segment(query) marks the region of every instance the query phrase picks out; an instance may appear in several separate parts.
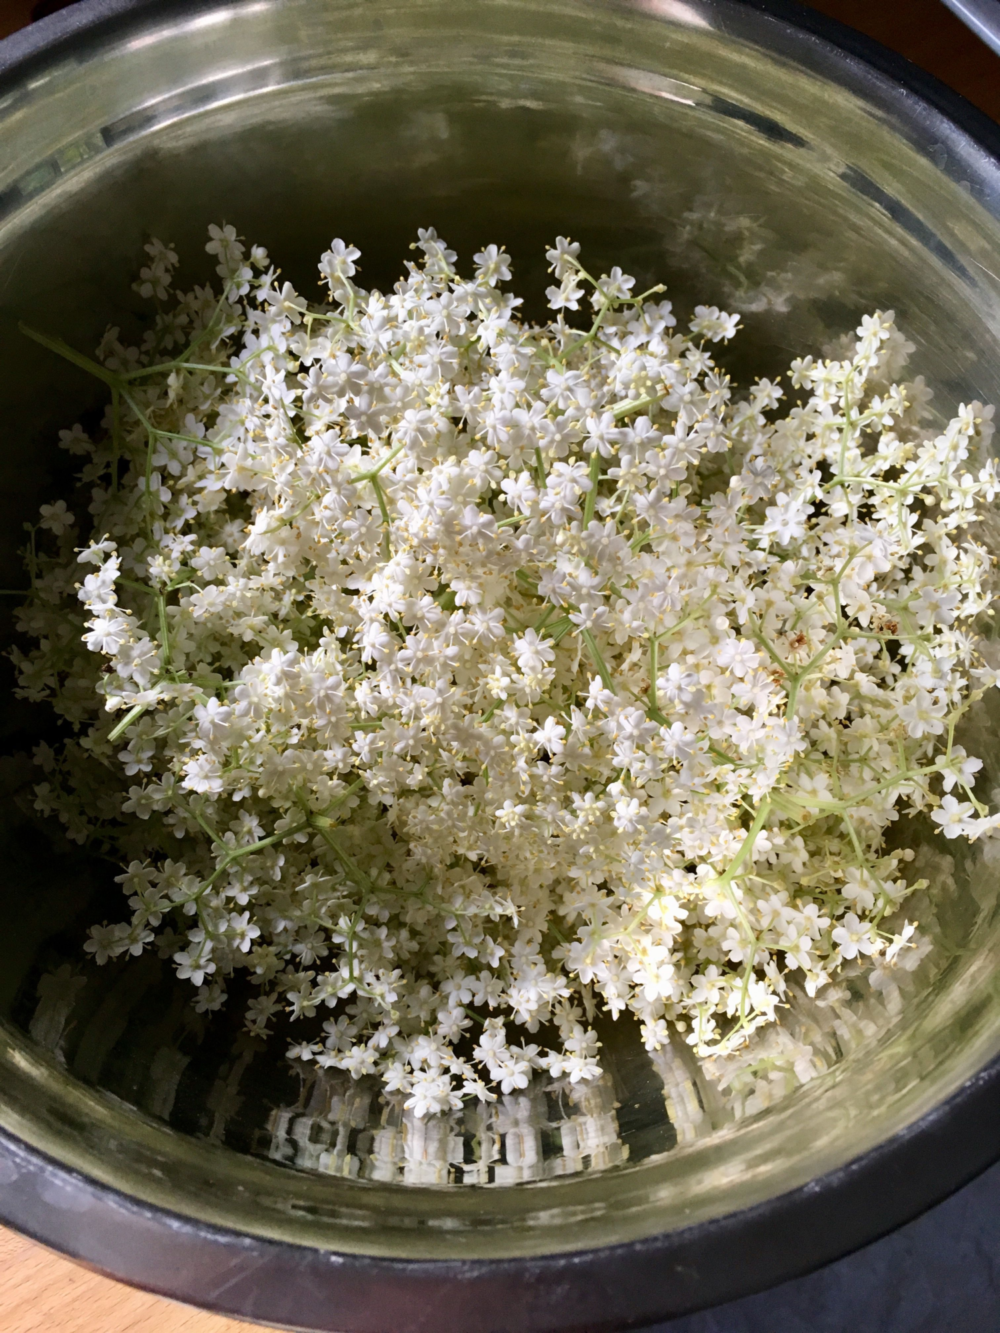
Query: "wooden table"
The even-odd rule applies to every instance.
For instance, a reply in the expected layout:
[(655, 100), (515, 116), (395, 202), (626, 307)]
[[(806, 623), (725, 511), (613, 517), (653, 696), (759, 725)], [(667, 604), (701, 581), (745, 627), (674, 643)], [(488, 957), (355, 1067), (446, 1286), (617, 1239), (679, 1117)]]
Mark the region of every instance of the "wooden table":
[[(145, 1333), (249, 1333), (253, 1326), (186, 1308), (137, 1291), (90, 1272), (24, 1238), (0, 1228), (0, 1333)], [(963, 94), (1000, 121), (1000, 60), (981, 44), (939, 0), (815, 0), (812, 7), (853, 26), (909, 57)], [(48, 12), (61, 6), (53, 0), (0, 0), (0, 37), (30, 22), (32, 11)]]
[(185, 1307), (136, 1290), (89, 1271), (12, 1232), (0, 1228), (0, 1332), (5, 1333), (250, 1333), (261, 1328)]

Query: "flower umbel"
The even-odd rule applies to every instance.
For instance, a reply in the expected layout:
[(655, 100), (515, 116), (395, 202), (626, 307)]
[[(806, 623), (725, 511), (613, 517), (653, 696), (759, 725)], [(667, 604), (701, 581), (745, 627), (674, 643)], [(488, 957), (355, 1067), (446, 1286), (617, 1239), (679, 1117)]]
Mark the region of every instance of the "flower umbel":
[[(643, 294), (620, 268), (592, 279), (567, 237), (551, 248), (550, 324), (520, 321), (505, 250), (485, 245), (470, 280), (433, 228), (419, 232), (420, 255), (388, 295), (357, 286), (359, 249), (336, 239), (319, 263), (328, 303), (310, 304), (227, 225), (209, 232), (222, 288), (180, 294), (137, 349), (109, 329), (93, 362), (40, 333), (31, 335), (99, 375), (113, 396), (100, 432), (63, 431), (65, 448), (86, 457), (78, 494), (43, 507), (28, 557), (32, 584), (19, 625), (39, 646), (15, 655), (23, 697), (49, 700), (72, 732), (59, 752), (44, 747), (36, 807), (122, 862), (130, 919), (93, 927), (86, 949), (100, 962), (159, 944), (206, 1011), (219, 1008), (238, 970), (261, 989), (245, 1020), (260, 1035), (280, 1012), (323, 1024), (321, 1039), (297, 1041), (292, 1057), (383, 1079), (419, 1117), (523, 1088), (538, 1068), (574, 1083), (600, 1075), (599, 1043), (586, 1015), (632, 1011), (652, 1051), (680, 1032), (701, 1056), (733, 1050), (775, 1017), (794, 977), (813, 995), (846, 963), (893, 966), (916, 926), (890, 923), (913, 888), (882, 835), (901, 812), (929, 811), (945, 839), (991, 834), (998, 821), (972, 792), (980, 763), (954, 741), (956, 724), (996, 677), (983, 667), (977, 630), (992, 601), (991, 559), (969, 526), (1000, 488), (988, 450), (993, 410), (971, 402), (939, 430), (925, 426), (927, 389), (887, 382), (906, 358), (891, 312), (866, 316), (845, 359), (794, 362), (788, 388), (764, 379), (739, 395), (710, 352), (736, 335), (739, 316), (700, 305), (683, 333), (659, 286)], [(153, 240), (136, 289), (161, 301), (172, 293), (175, 251)]]

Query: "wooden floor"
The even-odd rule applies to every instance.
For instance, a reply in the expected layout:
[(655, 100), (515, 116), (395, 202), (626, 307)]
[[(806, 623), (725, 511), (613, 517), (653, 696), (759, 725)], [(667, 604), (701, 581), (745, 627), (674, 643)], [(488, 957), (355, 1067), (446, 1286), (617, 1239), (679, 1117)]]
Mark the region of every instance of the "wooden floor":
[(0, 1229), (0, 1333), (249, 1333), (260, 1328), (181, 1306), (133, 1289), (93, 1273), (9, 1231)]
[[(257, 1327), (198, 1312), (131, 1289), (91, 1273), (25, 1239), (0, 1229), (0, 1333), (237, 1333)], [(857, 28), (914, 60), (1000, 121), (1000, 59), (992, 54), (937, 0), (814, 0), (813, 7)], [(34, 0), (0, 0), (0, 37), (29, 22)]]

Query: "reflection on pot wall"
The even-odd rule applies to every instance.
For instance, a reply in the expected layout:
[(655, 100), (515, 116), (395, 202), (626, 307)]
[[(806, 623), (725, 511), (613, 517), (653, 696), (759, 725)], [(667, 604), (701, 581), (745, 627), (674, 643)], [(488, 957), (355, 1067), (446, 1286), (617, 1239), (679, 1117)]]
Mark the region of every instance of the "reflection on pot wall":
[[(907, 1000), (947, 964), (946, 950), (913, 949), (901, 968), (847, 976), (812, 999), (799, 995), (776, 1027), (764, 1030), (737, 1055), (699, 1064), (681, 1040), (649, 1053), (619, 1019), (612, 1042), (605, 1042), (606, 1072), (598, 1081), (577, 1083), (537, 1075), (528, 1088), (440, 1116), (418, 1118), (398, 1094), (384, 1094), (375, 1079), (289, 1061), (283, 1035), (260, 1041), (239, 1030), (239, 1014), (197, 1014), (166, 963), (153, 957), (100, 967), (49, 947), (48, 967), (27, 975), (14, 1005), (14, 1018), (53, 1058), (108, 1094), (180, 1130), (299, 1170), (407, 1185), (507, 1185), (620, 1167), (721, 1134), (749, 1117), (765, 1114), (801, 1086), (885, 1037), (902, 1013)], [(990, 902), (989, 862), (981, 855), (966, 880), (973, 892), (958, 894), (952, 857), (925, 845), (915, 870), (932, 881), (934, 891), (910, 902), (929, 938), (947, 938), (966, 909)]]
[(536, 1078), (527, 1090), (500, 1096), (495, 1103), (471, 1105), (449, 1114), (419, 1118), (404, 1107), (404, 1096), (379, 1096), (377, 1083), (368, 1077), (357, 1082), (339, 1071), (319, 1071), (305, 1078), (299, 1105), (275, 1109), (259, 1139), (260, 1147), (272, 1159), (304, 1169), (375, 1180), (411, 1184), (511, 1184), (615, 1166), (627, 1160), (628, 1148), (620, 1138), (612, 1080), (606, 1075), (596, 1082), (578, 1085)]

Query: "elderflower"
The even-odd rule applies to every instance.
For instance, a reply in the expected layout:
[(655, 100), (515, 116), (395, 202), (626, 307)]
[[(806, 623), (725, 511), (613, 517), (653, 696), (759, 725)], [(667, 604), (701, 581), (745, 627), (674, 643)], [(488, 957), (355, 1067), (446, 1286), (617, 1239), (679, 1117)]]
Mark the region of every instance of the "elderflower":
[[(916, 923), (889, 924), (912, 889), (882, 834), (900, 812), (928, 811), (945, 838), (984, 836), (999, 822), (972, 792), (981, 763), (953, 741), (956, 723), (997, 677), (982, 664), (976, 627), (992, 600), (990, 558), (969, 525), (1000, 488), (989, 450), (993, 409), (968, 403), (938, 432), (925, 427), (927, 386), (889, 383), (907, 356), (890, 311), (866, 315), (842, 360), (795, 359), (787, 387), (762, 379), (740, 396), (709, 349), (736, 336), (738, 315), (697, 305), (685, 332), (660, 287), (640, 294), (620, 268), (593, 279), (567, 237), (549, 249), (551, 324), (521, 322), (504, 249), (484, 246), (470, 280), (433, 228), (419, 231), (419, 258), (387, 295), (357, 285), (359, 250), (337, 238), (318, 263), (330, 302), (312, 305), (230, 226), (212, 226), (208, 248), (222, 283), (176, 296), (137, 349), (109, 328), (92, 368), (115, 395), (100, 431), (64, 430), (60, 444), (86, 460), (75, 495), (42, 507), (28, 559), (32, 582), (19, 626), (38, 646), (15, 654), (22, 697), (49, 701), (68, 726), (61, 750), (40, 747), (37, 810), (61, 818), (70, 837), (120, 859), (131, 918), (93, 926), (85, 949), (100, 963), (156, 945), (196, 990), (199, 1011), (218, 1010), (237, 972), (259, 989), (246, 1008), (247, 1031), (262, 1036), (281, 1012), (310, 1027), (288, 1055), (383, 1081), (418, 1118), (525, 1088), (539, 1069), (575, 1084), (600, 1077), (600, 1043), (584, 1013), (633, 1014), (651, 1053), (679, 1034), (703, 1057), (731, 1054), (776, 1019), (795, 979), (813, 996), (848, 962), (892, 966), (915, 942)], [(153, 240), (136, 290), (163, 302), (172, 290), (176, 252)], [(589, 291), (591, 327), (568, 324)]]

